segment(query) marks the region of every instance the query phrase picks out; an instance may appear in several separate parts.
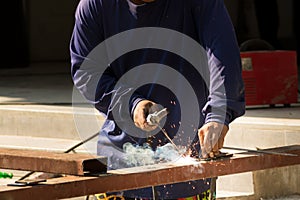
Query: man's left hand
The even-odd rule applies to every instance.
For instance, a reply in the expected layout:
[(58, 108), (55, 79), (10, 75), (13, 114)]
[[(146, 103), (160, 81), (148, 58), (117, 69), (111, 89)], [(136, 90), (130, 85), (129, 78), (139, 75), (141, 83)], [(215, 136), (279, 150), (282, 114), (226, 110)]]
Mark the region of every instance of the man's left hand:
[(220, 153), (219, 151), (223, 146), (224, 143), (224, 139), (229, 129), (228, 126), (220, 123), (214, 122), (209, 122), (201, 127), (198, 132), (200, 143), (202, 155), (203, 158), (214, 157)]

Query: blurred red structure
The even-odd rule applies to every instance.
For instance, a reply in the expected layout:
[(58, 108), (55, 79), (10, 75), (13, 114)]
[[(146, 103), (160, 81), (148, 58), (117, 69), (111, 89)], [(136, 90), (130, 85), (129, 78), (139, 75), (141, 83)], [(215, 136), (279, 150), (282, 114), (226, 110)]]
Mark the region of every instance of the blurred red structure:
[(245, 91), (246, 105), (269, 105), (274, 106), (277, 104), (283, 104), (287, 106), (293, 103), (297, 103), (298, 99), (298, 89), (297, 56), (296, 51), (250, 51), (246, 52), (241, 52), (243, 71), (242, 73), (245, 84)]

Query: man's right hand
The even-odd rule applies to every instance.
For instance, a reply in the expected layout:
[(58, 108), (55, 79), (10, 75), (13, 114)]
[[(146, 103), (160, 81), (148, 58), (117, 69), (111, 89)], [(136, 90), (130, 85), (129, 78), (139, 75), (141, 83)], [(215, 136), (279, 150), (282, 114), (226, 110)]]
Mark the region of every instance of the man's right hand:
[(152, 106), (153, 106), (157, 105), (153, 102), (148, 100), (141, 100), (136, 106), (133, 113), (133, 120), (136, 126), (141, 129), (148, 132), (155, 130), (158, 127), (154, 125), (149, 125), (146, 120), (147, 116), (152, 113), (150, 113)]

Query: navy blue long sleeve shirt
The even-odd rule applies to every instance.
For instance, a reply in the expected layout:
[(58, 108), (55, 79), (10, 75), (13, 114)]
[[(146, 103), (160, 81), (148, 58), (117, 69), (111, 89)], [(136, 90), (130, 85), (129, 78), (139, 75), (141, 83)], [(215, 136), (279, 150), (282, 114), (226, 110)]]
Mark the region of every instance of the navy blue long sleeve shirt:
[[(130, 133), (132, 130), (146, 135), (149, 133), (127, 126), (133, 121), (129, 117), (138, 102), (143, 99), (147, 99), (168, 108), (169, 113), (163, 127), (172, 138), (177, 138), (188, 133), (190, 140), (190, 146), (195, 155), (199, 149), (197, 130), (205, 123), (213, 121), (228, 125), (236, 118), (244, 114), (245, 110), (244, 93), (244, 86), (242, 81), (240, 55), (233, 27), (224, 4), (222, 0), (158, 0), (135, 7), (126, 0), (81, 0), (76, 11), (76, 20), (70, 46), (71, 53), (72, 75), (75, 85), (84, 96), (102, 113), (106, 115), (106, 121), (102, 128), (99, 139), (99, 154), (109, 156), (109, 166), (113, 168), (126, 167), (126, 164), (122, 164), (122, 145), (127, 142), (141, 145), (147, 141), (147, 137), (138, 137), (138, 134)], [(123, 45), (134, 44), (143, 37), (126, 37), (118, 44), (107, 46), (107, 52), (101, 55), (97, 55), (97, 47), (109, 39), (121, 33), (139, 28), (148, 28), (146, 27), (162, 28), (180, 33), (190, 38), (203, 48), (208, 73), (204, 76), (186, 59), (169, 50), (150, 48), (142, 48), (127, 52), (122, 55), (115, 53)], [(147, 75), (142, 74), (148, 70), (137, 70), (137, 74), (119, 84), (124, 75), (139, 66), (150, 68), (152, 63), (159, 64), (158, 71)], [(173, 77), (165, 77), (172, 87), (167, 87), (158, 82), (160, 74), (165, 74), (162, 66), (168, 66), (180, 74)], [(160, 187), (161, 198), (175, 198), (182, 197), (177, 187)], [(189, 83), (196, 97), (197, 105), (187, 106), (190, 97), (182, 83), (183, 78)], [(204, 183), (200, 182), (193, 184), (193, 189), (185, 189), (184, 197), (193, 195), (204, 189)], [(153, 148), (159, 145), (163, 145), (168, 142), (160, 132), (151, 137)], [(185, 130), (179, 129), (183, 121), (191, 126)], [(151, 44), (151, 36), (146, 33), (144, 37), (145, 42)], [(151, 196), (151, 192), (145, 190), (139, 194), (144, 197)], [(147, 79), (149, 83), (140, 86), (142, 79)], [(172, 41), (172, 35), (170, 35), (170, 42), (180, 45), (180, 41)], [(117, 149), (115, 153), (110, 153), (112, 146)], [(95, 53), (90, 57), (91, 52), (96, 49)], [(179, 102), (184, 99), (185, 103)], [(119, 57), (111, 59), (116, 55)], [(200, 184), (199, 188), (194, 186)], [(129, 193), (130, 196), (136, 196)], [(193, 119), (197, 119), (196, 123)]]

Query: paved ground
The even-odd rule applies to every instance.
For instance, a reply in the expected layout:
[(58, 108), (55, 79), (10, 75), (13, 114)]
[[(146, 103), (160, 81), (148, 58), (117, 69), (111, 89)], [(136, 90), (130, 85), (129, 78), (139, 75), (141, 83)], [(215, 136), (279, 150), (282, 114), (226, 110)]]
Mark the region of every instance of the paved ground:
[(0, 103), (5, 104), (37, 103), (44, 104), (52, 104), (50, 103), (61, 104), (70, 103), (72, 99), (72, 90), (73, 86), (70, 74), (70, 67), (68, 63), (36, 63), (27, 68), (15, 69), (0, 69)]
[[(33, 63), (29, 67), (25, 68), (9, 69), (0, 69), (0, 103), (36, 102), (37, 103), (71, 103), (72, 91), (73, 85), (70, 73), (70, 63)], [(300, 89), (300, 77), (298, 81)], [(298, 73), (300, 75), (300, 69)]]
[[(70, 73), (70, 63), (34, 63), (29, 67), (25, 68), (11, 69), (0, 69), (0, 105), (11, 104), (11, 105), (22, 104), (46, 104), (67, 105), (71, 103), (72, 99), (73, 85)], [(298, 80), (300, 89), (300, 77)], [(251, 109), (256, 109), (252, 105)], [(300, 76), (300, 69), (299, 71), (299, 78)], [(300, 94), (299, 96), (299, 103), (300, 101)]]

